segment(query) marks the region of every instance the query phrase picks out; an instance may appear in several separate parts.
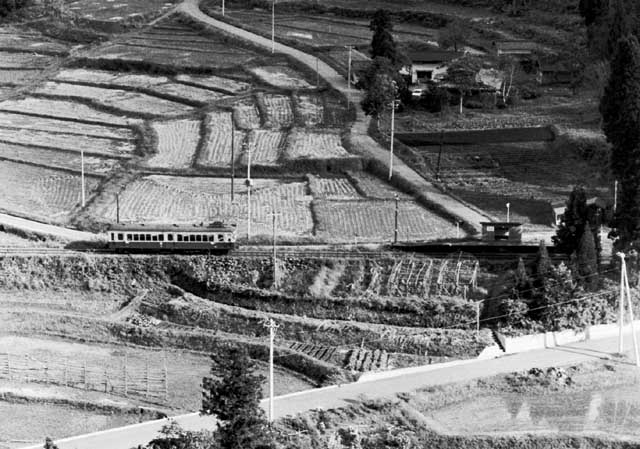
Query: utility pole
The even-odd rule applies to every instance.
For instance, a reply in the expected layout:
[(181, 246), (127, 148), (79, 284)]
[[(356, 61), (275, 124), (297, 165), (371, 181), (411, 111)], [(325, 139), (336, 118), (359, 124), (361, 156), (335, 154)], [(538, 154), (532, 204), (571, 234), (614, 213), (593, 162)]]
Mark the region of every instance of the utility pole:
[(632, 336), (632, 340), (636, 364), (636, 366), (640, 367), (640, 355), (636, 336), (633, 312), (633, 307), (628, 279), (628, 276), (624, 252), (616, 253), (621, 260), (620, 296), (619, 309), (619, 342), (618, 351), (621, 355), (624, 351), (623, 338), (623, 325), (625, 301), (625, 295), (628, 304), (630, 324)]
[(391, 115), (391, 121), (390, 144), (390, 153), (389, 174), (388, 179), (390, 180), (392, 179), (393, 169), (394, 141), (394, 137), (395, 115), (395, 105), (396, 85), (395, 81), (392, 81), (392, 92)]
[(273, 400), (274, 396), (274, 366), (273, 362), (274, 354), (274, 344), (275, 332), (279, 327), (279, 325), (275, 323), (273, 319), (270, 318), (262, 324), (269, 329), (270, 333), (269, 340), (270, 338), (269, 353), (269, 390), (270, 394), (269, 401), (269, 415), (268, 413), (269, 422), (272, 423), (274, 419), (274, 404)]
[(277, 275), (277, 262), (276, 245), (277, 241), (276, 230), (276, 218), (278, 214), (276, 214), (275, 210), (272, 210), (272, 255), (273, 277), (273, 287), (276, 289), (278, 276)]
[(614, 185), (614, 200), (613, 211), (615, 214), (617, 207), (617, 200), (618, 186), (618, 182), (619, 181), (615, 180)]
[(272, 0), (272, 53), (275, 53), (275, 1), (277, 0)]
[(443, 148), (444, 133), (442, 130), (440, 133), (440, 142), (438, 155), (436, 167), (436, 171), (435, 176), (436, 180), (439, 180), (439, 175), (440, 169), (441, 159)]
[(352, 47), (353, 46), (349, 45), (347, 46), (348, 50), (348, 74), (347, 79), (348, 83), (347, 96), (347, 105), (348, 109), (350, 107), (351, 85), (351, 75), (352, 51)]
[(85, 187), (85, 180), (84, 159), (84, 150), (85, 149), (81, 148), (81, 203), (82, 207), (85, 207), (86, 202)]
[(225, 0), (222, 0), (222, 14), (224, 17), (225, 13)]
[(251, 185), (252, 183), (250, 175), (251, 157), (251, 145), (246, 145), (247, 157), (247, 177), (246, 181), (247, 191), (247, 240), (249, 241), (251, 234)]
[(116, 221), (119, 225), (120, 221), (120, 210), (119, 199), (119, 195), (120, 194), (116, 193)]
[(399, 196), (397, 193), (395, 196), (395, 203), (394, 224), (394, 244), (398, 244), (398, 212), (399, 200)]
[(233, 115), (232, 111), (231, 120), (231, 192), (231, 202), (235, 201), (234, 200), (234, 191), (235, 169), (235, 137)]
[(316, 89), (320, 88), (319, 87), (319, 61), (318, 50), (316, 50), (316, 55), (315, 53), (316, 59)]
[(509, 222), (510, 220), (510, 203), (506, 203), (507, 213), (507, 220), (505, 221)]

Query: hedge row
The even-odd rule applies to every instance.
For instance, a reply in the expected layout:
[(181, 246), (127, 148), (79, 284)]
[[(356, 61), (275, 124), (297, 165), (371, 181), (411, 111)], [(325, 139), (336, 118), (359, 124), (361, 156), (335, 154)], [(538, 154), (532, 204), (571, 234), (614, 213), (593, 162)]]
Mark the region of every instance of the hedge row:
[(395, 137), (406, 145), (417, 146), (439, 145), (441, 143), (445, 145), (455, 145), (476, 144), (499, 143), (524, 142), (552, 141), (556, 138), (552, 129), (546, 126), (538, 127), (507, 128), (478, 130), (433, 132), (423, 133), (396, 133)]

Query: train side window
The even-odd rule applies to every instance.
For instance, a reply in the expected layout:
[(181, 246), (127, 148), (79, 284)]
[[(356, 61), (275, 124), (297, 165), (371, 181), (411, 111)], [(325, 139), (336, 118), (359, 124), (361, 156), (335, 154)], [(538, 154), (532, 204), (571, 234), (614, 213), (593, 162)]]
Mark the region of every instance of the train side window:
[(137, 234), (133, 234), (133, 239), (134, 241), (138, 241), (139, 239), (139, 235)]
[(209, 242), (214, 242), (215, 240), (215, 235), (209, 235)]
[(196, 235), (196, 240), (197, 242), (201, 242), (202, 240), (202, 236), (200, 235)]
[(160, 241), (164, 241), (164, 236), (165, 235), (161, 234), (159, 235), (158, 236), (158, 240)]
[(147, 241), (151, 241), (151, 236), (150, 234), (146, 234), (146, 239)]
[(118, 240), (121, 241), (123, 240), (123, 235), (124, 234), (120, 233), (118, 235)]
[(153, 235), (152, 237), (152, 241), (158, 241), (158, 235)]
[(177, 236), (177, 241), (180, 242), (183, 240), (182, 236), (183, 235), (179, 234)]
[(173, 241), (173, 236), (174, 238), (173, 234), (168, 234), (167, 236), (167, 240), (169, 241)]
[(126, 238), (127, 238), (128, 241), (132, 240), (132, 236), (131, 234), (127, 234)]
[(112, 241), (116, 240), (115, 239), (115, 235), (114, 233), (110, 233), (111, 242)]
[(222, 234), (218, 234), (218, 240), (219, 242), (223, 242), (224, 240), (224, 235)]
[(195, 235), (190, 235), (189, 237), (189, 241), (192, 242), (196, 241), (195, 240)]

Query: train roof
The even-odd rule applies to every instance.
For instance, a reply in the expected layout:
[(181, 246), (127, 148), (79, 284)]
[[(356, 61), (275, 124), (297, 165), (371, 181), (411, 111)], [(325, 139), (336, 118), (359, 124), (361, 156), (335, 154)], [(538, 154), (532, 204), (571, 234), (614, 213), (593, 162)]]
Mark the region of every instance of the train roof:
[(109, 231), (122, 231), (141, 232), (145, 231), (152, 232), (204, 232), (235, 231), (236, 224), (226, 224), (222, 222), (211, 222), (213, 223), (206, 224), (202, 223), (189, 225), (183, 224), (174, 224), (170, 225), (166, 224), (150, 224), (122, 223), (109, 225)]

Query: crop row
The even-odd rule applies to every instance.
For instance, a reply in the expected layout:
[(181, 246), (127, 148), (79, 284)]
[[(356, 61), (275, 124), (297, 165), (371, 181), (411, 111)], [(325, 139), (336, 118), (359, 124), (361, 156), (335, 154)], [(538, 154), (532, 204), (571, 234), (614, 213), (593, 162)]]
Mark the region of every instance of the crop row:
[(131, 130), (124, 128), (112, 127), (101, 125), (90, 124), (33, 116), (16, 113), (6, 113), (0, 112), (0, 127), (25, 129), (37, 131), (46, 131), (56, 133), (63, 131), (67, 134), (77, 134), (86, 136), (107, 138), (121, 140), (133, 140), (135, 136)]
[(315, 199), (338, 200), (346, 199), (351, 200), (363, 199), (363, 198), (354, 187), (352, 183), (346, 178), (323, 178), (312, 175), (308, 175), (310, 190)]
[(292, 68), (285, 66), (261, 66), (251, 68), (248, 70), (266, 83), (279, 88), (288, 89), (307, 89), (312, 87), (304, 78), (301, 74)]
[(311, 131), (298, 129), (294, 129), (289, 136), (285, 152), (288, 159), (323, 159), (347, 157), (351, 156), (342, 145), (341, 138), (338, 130), (333, 130)]
[[(0, 161), (0, 177), (3, 181), (0, 185), (0, 208), (14, 213), (26, 215), (47, 221), (66, 222), (71, 211), (79, 204), (81, 197), (81, 185), (80, 176), (65, 173), (54, 170), (6, 161)], [(98, 179), (91, 177), (86, 177), (87, 199), (97, 187)]]
[[(217, 167), (228, 167), (231, 165), (232, 123), (232, 113), (216, 111), (207, 114), (204, 120), (204, 125), (206, 130), (205, 137), (197, 162), (201, 166), (214, 168)], [(242, 131), (236, 131), (233, 137), (234, 143), (234, 152), (236, 157), (240, 154), (240, 150), (246, 133)]]
[(159, 122), (153, 122), (153, 128), (158, 137), (157, 154), (147, 161), (147, 164), (152, 167), (165, 168), (187, 168), (191, 166), (198, 144), (200, 136), (200, 122), (196, 120), (175, 120), (177, 121)]
[(293, 123), (293, 112), (290, 98), (288, 96), (279, 94), (265, 94), (265, 95), (258, 97), (258, 101), (262, 100), (264, 104), (266, 117), (265, 126), (275, 128), (282, 128), (291, 126)]

